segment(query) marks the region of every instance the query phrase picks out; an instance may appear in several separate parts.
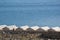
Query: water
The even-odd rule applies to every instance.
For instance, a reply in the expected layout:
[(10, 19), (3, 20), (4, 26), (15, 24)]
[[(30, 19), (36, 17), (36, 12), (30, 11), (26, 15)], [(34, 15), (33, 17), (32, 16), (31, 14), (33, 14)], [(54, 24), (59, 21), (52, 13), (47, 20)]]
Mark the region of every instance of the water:
[[(48, 12), (53, 13), (54, 12), (54, 13), (57, 12), (57, 14), (60, 10), (60, 2), (59, 4), (60, 0), (0, 0), (0, 13), (45, 13), (43, 12), (47, 13)], [(53, 12), (52, 12), (52, 11), (53, 11)]]
[[(60, 17), (59, 19), (60, 15), (60, 0), (0, 0), (0, 24), (5, 24), (9, 25), (14, 24), (21, 26), (22, 25), (27, 25), (32, 26), (36, 25), (43, 26), (47, 25), (48, 26), (60, 26)], [(48, 22), (48, 20), (49, 20), (49, 21)]]

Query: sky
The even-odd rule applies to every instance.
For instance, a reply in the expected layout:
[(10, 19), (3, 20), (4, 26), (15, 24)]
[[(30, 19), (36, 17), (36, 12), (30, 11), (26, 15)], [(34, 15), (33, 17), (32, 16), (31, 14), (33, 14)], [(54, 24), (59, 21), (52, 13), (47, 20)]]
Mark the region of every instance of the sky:
[(52, 26), (60, 26), (60, 0), (0, 0), (0, 25), (6, 25), (4, 24), (9, 25), (14, 25), (12, 24), (19, 26), (27, 25), (32, 26), (37, 26), (35, 25), (42, 26), (46, 26), (46, 25), (51, 27)]

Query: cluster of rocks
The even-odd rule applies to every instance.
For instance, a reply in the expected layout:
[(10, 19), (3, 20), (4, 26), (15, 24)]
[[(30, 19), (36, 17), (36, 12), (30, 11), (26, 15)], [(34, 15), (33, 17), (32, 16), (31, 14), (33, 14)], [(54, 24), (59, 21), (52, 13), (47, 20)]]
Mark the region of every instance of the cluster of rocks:
[[(56, 39), (60, 39), (60, 31), (59, 27), (52, 28), (46, 27), (48, 26), (42, 27), (35, 26), (33, 27), (24, 26), (20, 27), (17, 27), (14, 25), (7, 27), (5, 24), (3, 28), (2, 26), (2, 29), (0, 28), (1, 29), (0, 32), (1, 35), (7, 35), (5, 36), (12, 35), (16, 35), (14, 37), (18, 35), (20, 35), (22, 37), (23, 36), (27, 38), (27, 37), (34, 38), (43, 38)], [(11, 27), (10, 29), (8, 28)], [(0, 27), (1, 27), (1, 26), (0, 25)]]

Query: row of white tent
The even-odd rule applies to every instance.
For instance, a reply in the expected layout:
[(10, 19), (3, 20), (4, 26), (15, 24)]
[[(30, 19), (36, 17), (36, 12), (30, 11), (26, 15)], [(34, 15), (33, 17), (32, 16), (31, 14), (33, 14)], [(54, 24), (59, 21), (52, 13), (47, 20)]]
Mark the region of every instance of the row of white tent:
[[(21, 27), (24, 31), (25, 30), (29, 28), (33, 28), (31, 29), (36, 30), (40, 28), (41, 28), (46, 31), (51, 28), (56, 31), (60, 32), (60, 27), (56, 26), (58, 27), (54, 27), (42, 26), (44, 27), (34, 26), (30, 27), (27, 25), (23, 26), (20, 26), (20, 29)], [(0, 30), (1, 30), (5, 27), (9, 28), (10, 30), (17, 29), (19, 27), (15, 25), (8, 25), (10, 26), (4, 25), (0, 25)]]

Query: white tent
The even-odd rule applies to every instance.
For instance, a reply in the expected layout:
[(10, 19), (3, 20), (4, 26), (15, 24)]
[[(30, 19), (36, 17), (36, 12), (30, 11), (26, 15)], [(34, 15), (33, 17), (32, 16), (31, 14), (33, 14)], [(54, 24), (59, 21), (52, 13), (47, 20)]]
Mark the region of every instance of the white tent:
[(0, 25), (0, 30), (1, 30), (5, 27), (7, 27), (7, 25)]
[(40, 27), (46, 31), (51, 28), (47, 27), (49, 26)]
[(53, 27), (51, 28), (55, 30), (55, 31), (60, 32), (60, 27)]
[(34, 31), (35, 30), (39, 29), (39, 26), (33, 26), (31, 27)]
[(9, 25), (11, 26), (7, 26), (10, 30), (14, 30), (12, 29), (16, 30), (18, 27), (15, 25)]
[(24, 30), (25, 30), (30, 27), (27, 25), (23, 26), (20, 27)]

